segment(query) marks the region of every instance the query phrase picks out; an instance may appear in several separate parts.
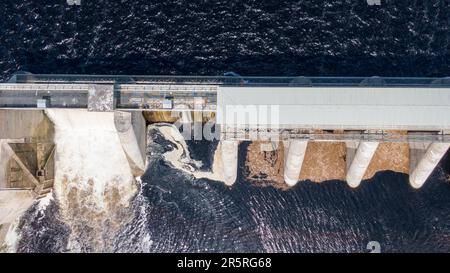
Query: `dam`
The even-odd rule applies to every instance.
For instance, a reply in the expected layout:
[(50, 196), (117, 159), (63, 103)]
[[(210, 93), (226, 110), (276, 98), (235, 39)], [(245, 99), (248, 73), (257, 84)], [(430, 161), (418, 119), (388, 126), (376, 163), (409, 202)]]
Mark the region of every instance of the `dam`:
[[(50, 132), (40, 136), (24, 132), (49, 118), (53, 123), (67, 110), (64, 122), (76, 126), (85, 126), (76, 115), (85, 115), (87, 124), (90, 116), (73, 110), (104, 114), (105, 128), (113, 124), (126, 157), (135, 176), (141, 175), (145, 168), (146, 126), (152, 122), (150, 115), (157, 113), (167, 118), (158, 120), (189, 127), (189, 136), (199, 140), (203, 138), (220, 140), (219, 146), (223, 169), (221, 180), (230, 186), (235, 182), (238, 170), (238, 144), (242, 141), (264, 141), (259, 149), (269, 151), (283, 147), (283, 177), (287, 186), (294, 186), (299, 180), (308, 144), (314, 142), (345, 143), (346, 181), (350, 187), (357, 187), (363, 179), (380, 143), (407, 143), (409, 147), (409, 162), (410, 184), (415, 188), (420, 188), (450, 147), (450, 80), (446, 78), (393, 78), (371, 77), (367, 78), (287, 77), (200, 77), (178, 76), (42, 75), (16, 73), (8, 83), (0, 83), (0, 126), (2, 133), (0, 137), (1, 149), (0, 157), (12, 157), (14, 162), (0, 168), (0, 179), (7, 182), (1, 189), (33, 189), (34, 195), (43, 196), (50, 190), (54, 173), (54, 152), (57, 147)], [(10, 131), (19, 123), (24, 124), (20, 133)], [(25, 123), (40, 116), (39, 121)]]

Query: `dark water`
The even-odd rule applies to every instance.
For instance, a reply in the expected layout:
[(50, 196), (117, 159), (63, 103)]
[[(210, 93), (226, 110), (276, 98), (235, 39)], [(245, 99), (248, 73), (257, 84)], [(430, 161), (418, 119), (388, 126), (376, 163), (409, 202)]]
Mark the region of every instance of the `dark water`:
[[(450, 186), (445, 177), (449, 166), (441, 163), (423, 188), (416, 190), (409, 186), (407, 175), (390, 172), (380, 172), (372, 179), (364, 182), (356, 189), (351, 189), (342, 181), (330, 181), (319, 184), (307, 181), (299, 182), (294, 188), (284, 191), (270, 187), (256, 187), (243, 178), (243, 168), (239, 170), (238, 181), (231, 187), (226, 187), (223, 183), (204, 179), (194, 179), (193, 176), (174, 168), (163, 158), (162, 154), (173, 149), (175, 145), (163, 137), (157, 127), (149, 131), (152, 139), (149, 149), (149, 167), (142, 179), (142, 188), (129, 209), (130, 221), (124, 222), (112, 241), (108, 241), (108, 251), (133, 252), (349, 252), (365, 252), (368, 241), (379, 241), (383, 252), (450, 252)], [(22, 237), (19, 250), (28, 252), (65, 251), (70, 229), (59, 218), (59, 210), (53, 201), (45, 210), (37, 213), (35, 208), (30, 209), (22, 220), (20, 227)], [(240, 146), (239, 167), (244, 165), (247, 142)], [(196, 146), (197, 156), (212, 148), (216, 144)], [(442, 162), (448, 162), (448, 156)]]
[[(385, 76), (446, 76), (450, 74), (450, 1), (381, 0), (382, 6), (368, 6), (365, 1), (342, 0), (324, 1), (181, 1), (122, 1), (82, 0), (82, 6), (67, 6), (65, 0), (47, 1), (22, 1), (0, 0), (0, 79), (5, 80), (16, 70), (45, 73), (218, 75), (231, 70), (244, 75)], [(449, 173), (448, 154), (422, 189), (416, 191), (409, 186), (406, 175), (383, 171), (356, 189), (349, 189), (341, 180), (319, 184), (303, 181), (289, 191), (256, 187), (245, 181), (241, 174), (235, 185), (229, 189), (220, 183), (203, 179), (197, 180), (173, 168), (161, 158), (161, 153), (172, 145), (155, 131), (154, 154), (143, 180), (141, 193), (135, 198), (129, 212), (131, 220), (125, 223), (108, 249), (115, 251), (149, 251), (153, 252), (194, 251), (275, 251), (280, 252), (365, 251), (368, 241), (379, 241), (383, 251), (403, 252), (410, 251), (450, 252), (450, 187), (444, 176)], [(25, 252), (65, 251), (70, 229), (61, 218), (58, 204), (53, 202), (42, 212), (35, 206), (28, 211), (20, 225), (22, 237), (17, 250)], [(192, 143), (189, 147), (195, 158), (203, 160), (205, 169), (210, 168), (214, 143)], [(240, 167), (244, 157), (240, 154)]]
[[(229, 188), (220, 183), (206, 180), (198, 180), (174, 170), (155, 154), (151, 161), (151, 166), (144, 177), (143, 194), (150, 205), (151, 211), (146, 230), (150, 232), (154, 245), (149, 251), (213, 251), (298, 252), (361, 252), (366, 251), (366, 246), (369, 241), (379, 241), (384, 251), (395, 252), (450, 251), (450, 185), (444, 182), (442, 166), (438, 168), (428, 183), (419, 191), (411, 189), (406, 175), (389, 172), (380, 173), (354, 190), (349, 189), (343, 181), (332, 181), (321, 184), (304, 181), (289, 191), (281, 191), (272, 187), (257, 187), (244, 180), (241, 167), (238, 180), (234, 186)], [(152, 151), (157, 151), (164, 141), (160, 142), (157, 131), (152, 131), (155, 141)], [(244, 166), (246, 147), (240, 147), (239, 166)]]
[(381, 0), (382, 6), (369, 6), (366, 1), (343, 0), (265, 1), (222, 0), (218, 1), (198, 0), (176, 0), (172, 1), (140, 0), (82, 0), (82, 6), (68, 6), (65, 0), (2, 0), (0, 4), (0, 77), (5, 79), (16, 70), (25, 70), (35, 73), (141, 74), (188, 74), (217, 75), (227, 71), (234, 71), (243, 75), (281, 75), (396, 76), (448, 76), (450, 64), (449, 52), (450, 40), (450, 4), (448, 0), (411, 1), (407, 0)]

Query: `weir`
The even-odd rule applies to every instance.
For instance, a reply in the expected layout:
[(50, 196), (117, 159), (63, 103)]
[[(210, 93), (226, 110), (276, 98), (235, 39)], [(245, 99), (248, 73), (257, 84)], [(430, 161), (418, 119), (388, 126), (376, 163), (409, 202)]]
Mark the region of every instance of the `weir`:
[[(149, 113), (161, 113), (161, 117), (169, 113), (181, 113), (181, 124), (192, 123), (197, 125), (214, 119), (221, 140), (220, 151), (223, 169), (223, 181), (231, 186), (237, 178), (237, 149), (240, 141), (259, 141), (284, 142), (286, 147), (284, 159), (284, 180), (290, 186), (295, 185), (301, 176), (303, 163), (309, 142), (341, 142), (346, 144), (347, 182), (352, 187), (357, 187), (363, 179), (380, 143), (408, 143), (410, 147), (410, 183), (415, 188), (421, 187), (450, 146), (450, 84), (438, 78), (370, 78), (280, 77), (199, 77), (177, 76), (133, 76), (47, 75), (17, 74), (11, 81), (0, 85), (0, 107), (6, 111), (16, 111), (57, 109), (61, 111), (73, 109), (84, 109), (89, 112), (113, 112), (115, 126), (122, 148), (135, 175), (142, 174), (145, 168), (145, 127), (152, 121), (147, 118)], [(162, 118), (161, 121), (175, 122), (171, 119)]]

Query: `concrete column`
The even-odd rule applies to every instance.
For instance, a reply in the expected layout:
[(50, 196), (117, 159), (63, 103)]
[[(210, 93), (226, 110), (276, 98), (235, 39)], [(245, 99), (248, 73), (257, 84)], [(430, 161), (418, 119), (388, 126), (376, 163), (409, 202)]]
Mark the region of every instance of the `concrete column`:
[(224, 181), (226, 185), (230, 186), (234, 184), (236, 180), (237, 176), (238, 156), (238, 141), (228, 140), (224, 140), (220, 142), (221, 146), (221, 154), (223, 166)]
[(345, 142), (346, 146), (346, 169), (347, 173), (355, 156), (357, 149), (359, 145), (359, 141), (347, 141)]
[[(128, 157), (132, 162), (130, 162), (133, 170), (138, 174), (145, 172), (145, 165), (144, 154), (141, 150), (140, 144), (132, 123), (132, 114), (129, 112), (125, 112), (115, 111), (114, 114), (114, 121), (116, 129), (124, 151)], [(139, 131), (145, 132), (145, 127)]]
[(431, 144), (431, 142), (413, 142), (409, 143), (409, 173), (411, 174), (412, 172), (417, 166), (425, 154), (428, 148)]
[(432, 143), (428, 148), (426, 152), (416, 167), (412, 172), (410, 176), (410, 182), (411, 186), (415, 188), (419, 188), (423, 185), (434, 169), (450, 147), (450, 143)]
[(139, 148), (144, 159), (145, 166), (146, 164), (146, 160), (147, 138), (147, 130), (146, 120), (143, 115), (144, 114), (140, 111), (133, 111), (132, 113), (131, 111), (132, 125), (133, 129), (135, 133), (136, 138), (138, 142)]
[(358, 147), (356, 153), (350, 166), (347, 172), (346, 180), (349, 186), (354, 188), (358, 186), (362, 180), (363, 177), (378, 146), (379, 142), (361, 142)]
[(286, 183), (290, 186), (294, 186), (298, 181), (307, 146), (308, 141), (302, 140), (293, 140), (289, 142), (289, 147), (286, 149), (287, 153), (285, 157), (284, 170), (284, 179)]

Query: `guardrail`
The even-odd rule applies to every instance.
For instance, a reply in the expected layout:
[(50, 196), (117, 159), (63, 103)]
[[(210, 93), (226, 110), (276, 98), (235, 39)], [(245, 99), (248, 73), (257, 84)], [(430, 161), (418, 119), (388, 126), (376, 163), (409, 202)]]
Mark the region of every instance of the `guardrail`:
[[(157, 85), (153, 84), (149, 85), (117, 84), (111, 84), (114, 100), (110, 103), (114, 104), (114, 109), (145, 110), (170, 110), (180, 105), (187, 106), (193, 110), (198, 104), (200, 98), (202, 102), (202, 107), (197, 109), (201, 109), (205, 111), (215, 111), (217, 102), (217, 86), (207, 85)], [(89, 84), (81, 83), (9, 83), (5, 84), (0, 84), (0, 108), (26, 108), (30, 109), (43, 108), (88, 108), (91, 97)], [(171, 102), (169, 106), (165, 106), (167, 102)]]
[(430, 87), (450, 87), (450, 77), (442, 78), (408, 77), (311, 77), (304, 76), (290, 77), (268, 77), (240, 76), (236, 74), (232, 76), (177, 76), (165, 75), (161, 76), (153, 75), (91, 75), (57, 74), (15, 74), (15, 82), (20, 83), (112, 83), (131, 84), (190, 85), (243, 86), (254, 86), (269, 87), (282, 86), (286, 87), (317, 86), (337, 86), (348, 87), (352, 86), (369, 87), (419, 87), (423, 86)]

